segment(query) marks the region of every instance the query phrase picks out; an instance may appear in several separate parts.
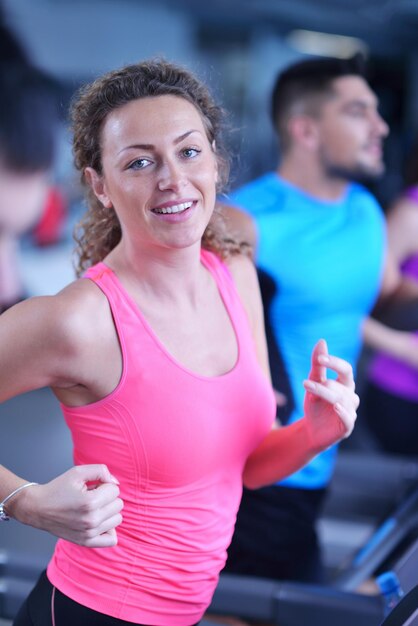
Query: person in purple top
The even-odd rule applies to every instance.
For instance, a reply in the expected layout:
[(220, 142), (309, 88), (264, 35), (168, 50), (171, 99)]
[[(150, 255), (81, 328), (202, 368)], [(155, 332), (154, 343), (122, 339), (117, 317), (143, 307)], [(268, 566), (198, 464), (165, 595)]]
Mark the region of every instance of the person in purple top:
[[(372, 360), (368, 372), (368, 379), (363, 396), (365, 421), (374, 437), (383, 450), (390, 453), (412, 456), (418, 456), (418, 328), (412, 320), (412, 331), (394, 330), (392, 342), (380, 340), (375, 345), (382, 348)], [(408, 178), (416, 184), (410, 183), (389, 211), (387, 220), (389, 253), (404, 276), (418, 285), (418, 170), (417, 163), (418, 149), (416, 149), (410, 162), (414, 166)]]

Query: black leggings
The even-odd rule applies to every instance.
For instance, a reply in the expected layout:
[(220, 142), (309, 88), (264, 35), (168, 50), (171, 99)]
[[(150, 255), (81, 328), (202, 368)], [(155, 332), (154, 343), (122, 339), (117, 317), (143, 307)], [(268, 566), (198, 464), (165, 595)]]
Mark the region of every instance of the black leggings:
[(142, 626), (135, 623), (115, 618), (95, 611), (77, 603), (63, 594), (50, 583), (44, 571), (34, 588), (20, 609), (14, 621), (12, 626)]

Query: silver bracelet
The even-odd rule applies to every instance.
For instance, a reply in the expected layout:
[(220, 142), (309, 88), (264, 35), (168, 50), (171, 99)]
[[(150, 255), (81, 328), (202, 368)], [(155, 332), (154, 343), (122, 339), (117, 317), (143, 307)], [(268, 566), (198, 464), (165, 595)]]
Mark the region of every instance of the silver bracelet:
[(31, 486), (37, 485), (39, 483), (34, 482), (30, 482), (22, 485), (16, 489), (5, 498), (0, 504), (0, 521), (9, 521), (10, 517), (7, 514), (4, 509), (4, 506), (11, 498), (24, 489)]

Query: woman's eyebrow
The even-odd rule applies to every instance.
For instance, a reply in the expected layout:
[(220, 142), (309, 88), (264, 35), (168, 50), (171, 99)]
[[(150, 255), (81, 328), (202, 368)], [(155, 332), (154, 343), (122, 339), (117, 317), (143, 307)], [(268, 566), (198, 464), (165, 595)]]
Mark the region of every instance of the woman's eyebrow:
[[(146, 144), (136, 143), (125, 147), (120, 150), (118, 154), (130, 149), (134, 149), (151, 150), (155, 149), (155, 145), (151, 144)], [(178, 144), (189, 136), (193, 133), (198, 132), (202, 132), (196, 129), (192, 129), (187, 131), (175, 139), (173, 143)]]

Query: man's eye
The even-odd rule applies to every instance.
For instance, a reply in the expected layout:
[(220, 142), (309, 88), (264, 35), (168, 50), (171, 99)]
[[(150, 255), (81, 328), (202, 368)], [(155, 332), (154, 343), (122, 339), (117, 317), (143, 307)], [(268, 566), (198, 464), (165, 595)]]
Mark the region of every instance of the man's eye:
[(366, 113), (365, 109), (360, 107), (353, 107), (350, 109), (348, 109), (349, 116), (350, 115), (354, 117), (361, 117), (365, 115)]

